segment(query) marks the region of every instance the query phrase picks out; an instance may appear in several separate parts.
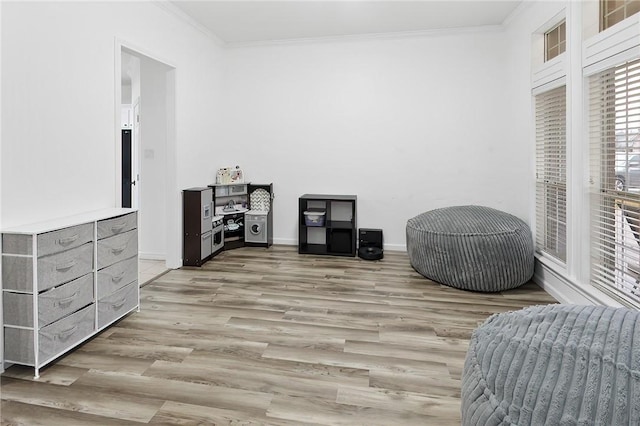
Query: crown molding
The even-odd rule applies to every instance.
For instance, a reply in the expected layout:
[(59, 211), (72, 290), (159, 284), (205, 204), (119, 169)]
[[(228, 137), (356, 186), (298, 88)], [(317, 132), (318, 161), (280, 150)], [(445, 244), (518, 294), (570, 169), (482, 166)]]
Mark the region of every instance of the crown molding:
[(382, 33), (376, 33), (345, 35), (286, 39), (259, 41), (224, 43), (225, 48), (240, 48), (270, 46), (323, 43), (359, 41), (378, 40), (389, 40), (443, 36), (452, 36), (473, 33), (494, 33), (503, 32), (504, 28), (502, 25), (492, 25), (490, 26), (463, 27), (440, 29)]
[(170, 14), (186, 23), (195, 29), (211, 39), (220, 47), (224, 47), (226, 43), (210, 30), (196, 21), (190, 16), (173, 4), (168, 0), (153, 0), (152, 3)]
[(501, 25), (506, 28), (520, 15), (526, 12), (536, 1), (530, 0), (523, 0), (504, 20)]

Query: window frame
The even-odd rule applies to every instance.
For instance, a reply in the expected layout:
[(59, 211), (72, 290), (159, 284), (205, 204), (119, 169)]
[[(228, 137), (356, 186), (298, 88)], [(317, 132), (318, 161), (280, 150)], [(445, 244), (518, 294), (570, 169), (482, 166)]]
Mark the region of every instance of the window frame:
[(634, 155), (640, 154), (640, 57), (607, 68), (589, 76), (588, 116), (590, 156), (590, 168), (592, 184), (590, 214), (590, 283), (623, 305), (640, 307), (640, 183), (632, 184), (627, 177), (627, 187), (622, 189), (616, 185), (621, 162), (627, 162)]
[[(640, 12), (640, 0), (622, 0), (624, 3), (620, 6), (607, 13), (606, 7), (610, 4), (610, 0), (600, 0), (599, 5), (599, 30), (601, 32), (634, 15)], [(610, 17), (618, 12), (622, 11), (622, 15), (613, 19), (613, 23), (609, 21)], [(634, 11), (633, 9), (629, 10), (629, 5), (635, 5), (638, 9)]]
[(561, 263), (566, 264), (567, 258), (568, 227), (567, 218), (567, 84), (563, 79), (556, 84), (534, 92), (536, 165), (535, 166), (535, 219), (536, 227), (535, 236), (536, 252), (543, 255), (548, 255)]
[[(557, 57), (566, 51), (566, 19), (564, 19), (547, 31), (544, 32), (544, 62), (546, 62)], [(555, 34), (557, 39), (552, 43), (549, 38)], [(551, 53), (552, 49), (556, 49), (555, 53)]]

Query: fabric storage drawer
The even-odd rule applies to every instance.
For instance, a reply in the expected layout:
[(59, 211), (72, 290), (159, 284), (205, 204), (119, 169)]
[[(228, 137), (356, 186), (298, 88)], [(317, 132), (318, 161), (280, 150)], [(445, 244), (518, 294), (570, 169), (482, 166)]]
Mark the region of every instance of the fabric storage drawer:
[(32, 236), (23, 234), (2, 234), (2, 250), (4, 254), (9, 254), (32, 255)]
[(2, 255), (2, 285), (4, 290), (17, 291), (33, 291), (33, 258), (25, 256), (12, 256)]
[[(91, 273), (58, 287), (46, 291), (38, 295), (38, 326), (41, 327), (51, 323), (93, 302), (93, 274)], [(33, 295), (29, 294), (5, 292), (3, 303), (6, 320), (5, 324), (10, 325), (29, 327), (33, 327)]]
[(98, 270), (120, 261), (137, 255), (138, 249), (138, 245), (137, 230), (132, 230), (125, 233), (107, 238), (98, 241), (97, 246), (98, 255), (97, 256)]
[(101, 328), (127, 313), (138, 305), (138, 283), (137, 280), (120, 289), (111, 295), (98, 300), (98, 328)]
[[(93, 304), (60, 320), (40, 329), (38, 333), (39, 353), (38, 364), (42, 363), (72, 347), (93, 333), (94, 329), (94, 320), (95, 308)], [(34, 365), (33, 330), (5, 327), (5, 357), (6, 361), (30, 365)]]
[[(37, 256), (44, 256), (77, 247), (89, 242), (93, 241), (93, 223), (87, 223), (40, 234), (37, 236), (38, 250)], [(3, 246), (3, 253), (9, 254), (32, 255), (32, 236), (23, 234), (3, 234), (2, 238)]]
[(133, 257), (114, 264), (98, 271), (97, 288), (97, 298), (100, 299), (112, 293), (133, 281), (137, 280), (138, 274), (138, 261), (137, 257)]
[(92, 271), (93, 267), (93, 244), (87, 243), (85, 245), (59, 253), (38, 258), (38, 290), (42, 291), (68, 281), (75, 279)]
[(38, 257), (60, 252), (66, 250), (83, 245), (89, 242), (93, 241), (93, 223), (84, 224), (45, 233), (38, 235), (38, 243), (37, 252)]
[(137, 213), (132, 213), (114, 218), (98, 221), (97, 226), (97, 238), (101, 239), (124, 233), (137, 228)]

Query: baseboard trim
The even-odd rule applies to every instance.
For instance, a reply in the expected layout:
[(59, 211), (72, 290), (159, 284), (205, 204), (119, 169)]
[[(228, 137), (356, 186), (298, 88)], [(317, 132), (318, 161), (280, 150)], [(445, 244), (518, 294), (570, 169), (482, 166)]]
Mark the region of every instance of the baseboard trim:
[(297, 240), (284, 238), (274, 238), (273, 241), (274, 244), (278, 245), (282, 245), (297, 246), (298, 244)]
[(393, 251), (407, 252), (406, 245), (404, 244), (384, 244), (384, 250)]
[(621, 307), (623, 305), (618, 302), (589, 284), (580, 284), (567, 277), (564, 273), (553, 268), (551, 264), (547, 264), (536, 257), (534, 275), (532, 279), (534, 282), (562, 304), (597, 305), (601, 305)]
[(166, 261), (166, 255), (163, 253), (157, 253), (139, 252), (139, 256), (138, 254), (139, 259), (144, 260), (159, 260)]
[[(384, 244), (384, 250), (393, 251), (399, 251), (406, 252), (406, 244)], [(284, 245), (297, 246), (299, 241), (292, 239), (274, 238), (274, 244), (280, 245)]]

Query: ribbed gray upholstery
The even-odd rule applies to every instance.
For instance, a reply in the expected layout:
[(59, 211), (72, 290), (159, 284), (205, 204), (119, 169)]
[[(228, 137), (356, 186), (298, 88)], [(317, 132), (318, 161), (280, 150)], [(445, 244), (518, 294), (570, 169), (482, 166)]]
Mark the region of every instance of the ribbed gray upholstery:
[(458, 206), (438, 209), (423, 213), (408, 220), (406, 228), (407, 249), (412, 267), (422, 275), (440, 283), (454, 287), (474, 291), (495, 292), (517, 287), (527, 282), (533, 276), (534, 262), (534, 250), (532, 234), (527, 224), (513, 215), (484, 206)]
[(628, 309), (598, 306), (550, 305), (532, 307), (517, 311), (494, 315), (473, 333), (465, 363), (462, 380), (462, 424), (470, 426), (511, 425), (640, 425), (640, 312)]

